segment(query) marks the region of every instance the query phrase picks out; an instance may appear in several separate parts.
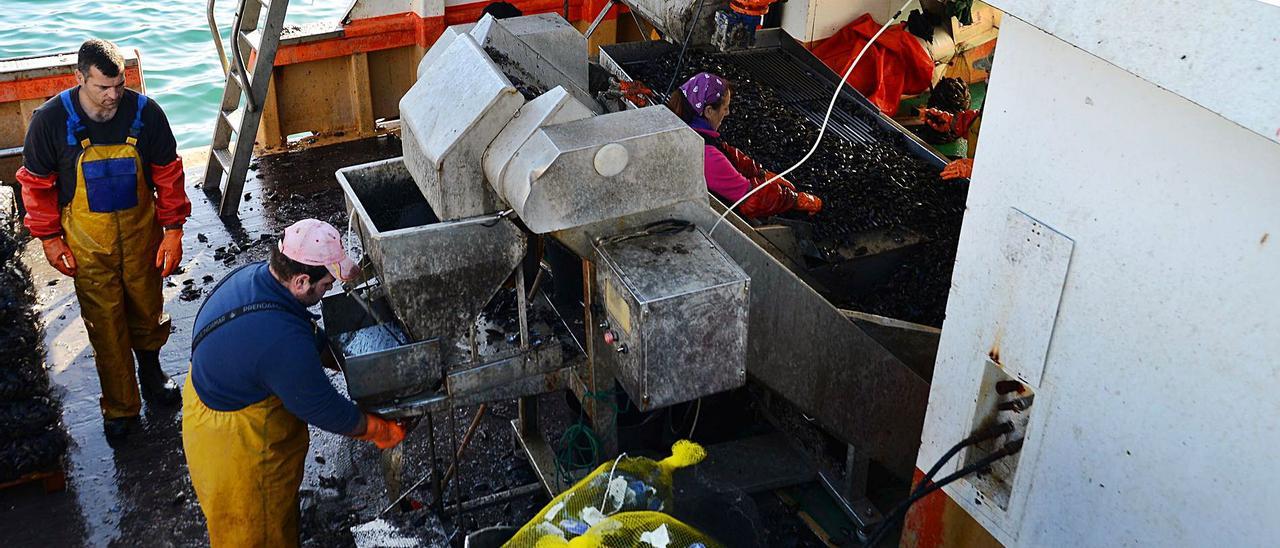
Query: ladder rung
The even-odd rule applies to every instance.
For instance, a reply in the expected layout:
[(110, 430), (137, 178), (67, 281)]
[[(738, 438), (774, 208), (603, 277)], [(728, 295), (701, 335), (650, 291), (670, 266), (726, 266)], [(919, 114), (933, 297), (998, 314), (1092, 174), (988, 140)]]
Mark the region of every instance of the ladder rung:
[(263, 35), (260, 29), (255, 29), (253, 30), (239, 33), (242, 41), (242, 46), (245, 46), (255, 53), (259, 51)]
[(225, 148), (213, 148), (212, 151), (214, 158), (219, 164), (224, 172), (230, 172), (233, 161), (233, 157), (231, 151)]
[(225, 80), (227, 87), (235, 86), (236, 93), (242, 93), (243, 89), (241, 88), (238, 73), (238, 69), (235, 64), (234, 60), (231, 60), (228, 74)]
[(243, 106), (231, 111), (221, 111), (221, 114), (225, 120), (230, 126), (235, 133), (239, 133), (241, 124), (243, 120), (245, 107)]

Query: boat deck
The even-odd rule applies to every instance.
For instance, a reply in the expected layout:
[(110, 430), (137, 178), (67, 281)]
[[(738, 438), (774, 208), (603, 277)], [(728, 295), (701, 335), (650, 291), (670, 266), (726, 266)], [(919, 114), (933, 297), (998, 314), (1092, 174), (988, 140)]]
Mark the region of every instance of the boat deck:
[[(140, 423), (126, 442), (110, 446), (103, 435), (98, 404), (100, 391), (90, 347), (71, 282), (47, 265), (38, 243), (33, 240), (22, 253), (38, 292), (38, 312), (46, 326), (47, 361), (54, 390), (63, 403), (63, 419), (72, 440), (67, 458), (67, 490), (45, 495), (38, 482), (0, 491), (0, 536), (6, 546), (206, 546), (205, 522), (191, 484), (182, 452), (180, 410), (144, 408)], [(372, 445), (313, 429), (301, 494), (301, 533), (306, 546), (462, 546), (463, 535), (491, 525), (521, 525), (533, 516), (547, 501), (523, 452), (516, 449), (509, 424), (518, 416), (515, 401), (490, 404), (460, 462), (457, 484), (446, 487), (444, 514), (420, 503), (432, 503), (429, 483), (409, 493), (410, 502), (384, 514), (389, 499), (378, 452)], [(338, 168), (401, 155), (398, 138), (389, 136), (265, 157), (252, 162), (238, 218), (224, 219), (216, 215), (217, 200), (199, 189), (204, 163), (199, 156), (186, 157), (188, 190), (194, 211), (185, 228), (183, 271), (170, 277), (164, 289), (166, 308), (175, 328), (161, 355), (163, 368), (180, 384), (187, 376), (192, 323), (202, 301), (215, 284), (236, 267), (267, 258), (276, 234), (300, 218), (315, 217), (345, 230), (347, 223), (343, 195), (333, 174)], [(449, 465), (449, 454), (471, 422), (477, 408), (461, 407), (435, 414), (434, 437), (421, 425), (405, 442), (402, 485), (407, 489), (426, 476), (433, 455), (441, 471)], [(819, 546), (823, 544), (797, 515), (789, 498), (802, 491), (764, 491), (747, 498), (766, 545)], [(568, 405), (563, 391), (538, 397), (543, 437), (555, 444), (570, 424), (583, 419), (580, 409)], [(707, 405), (704, 433), (719, 430), (715, 423), (741, 422), (729, 407)], [(333, 383), (342, 390), (346, 383), (331, 372)], [(462, 500), (467, 511), (456, 513), (454, 502)], [(716, 422), (717, 407), (726, 417)], [(661, 419), (640, 423), (663, 425)], [(428, 440), (436, 439), (434, 454)]]
[[(181, 448), (180, 411), (144, 408), (140, 423), (128, 440), (113, 449), (103, 437), (98, 401), (100, 392), (91, 349), (70, 280), (48, 266), (36, 241), (29, 243), (22, 257), (33, 272), (41, 317), (45, 323), (50, 375), (64, 406), (64, 422), (72, 439), (68, 457), (68, 486), (65, 492), (46, 495), (37, 483), (0, 491), (0, 536), (8, 546), (199, 545), (207, 543), (204, 519), (191, 486)], [(238, 266), (265, 259), (276, 234), (299, 219), (315, 216), (345, 230), (347, 218), (334, 173), (337, 168), (401, 155), (399, 141), (393, 136), (311, 149), (254, 160), (238, 218), (224, 220), (216, 215), (216, 202), (198, 188), (204, 167), (198, 157), (187, 158), (187, 181), (194, 212), (185, 227), (183, 272), (170, 277), (164, 289), (165, 305), (175, 329), (161, 353), (163, 368), (181, 385), (187, 375), (192, 324), (201, 302), (217, 281)], [(314, 430), (302, 492), (304, 542), (325, 546), (353, 544), (348, 528), (372, 520), (387, 505), (378, 454), (369, 444)], [(491, 405), (478, 430), (477, 439), (463, 459), (460, 489), (468, 499), (535, 481), (523, 457), (515, 455), (508, 440), (514, 404)], [(522, 523), (543, 504), (540, 493), (462, 516), (469, 524)], [(440, 544), (454, 527), (426, 517), (426, 511), (395, 517), (405, 537), (418, 538), (423, 546)], [(415, 482), (425, 470), (425, 432), (418, 431), (407, 440), (405, 483)], [(475, 409), (458, 407), (454, 428), (465, 429)], [(437, 439), (449, 443), (449, 420), (436, 420)], [(549, 394), (546, 409), (564, 408), (563, 397)], [(447, 466), (447, 447), (437, 449)]]

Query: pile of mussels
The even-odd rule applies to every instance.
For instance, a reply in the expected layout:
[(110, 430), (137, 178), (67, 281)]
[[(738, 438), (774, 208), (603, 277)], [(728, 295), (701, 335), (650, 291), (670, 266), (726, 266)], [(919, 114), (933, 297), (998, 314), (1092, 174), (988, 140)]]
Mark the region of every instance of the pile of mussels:
[[(903, 228), (923, 235), (928, 241), (920, 245), (875, 289), (836, 305), (843, 307), (940, 327), (942, 322), (968, 186), (967, 182), (941, 181), (937, 168), (906, 150), (903, 134), (878, 128), (867, 111), (843, 98), (835, 106), (836, 115), (873, 128), (874, 142), (853, 142), (828, 130), (818, 148), (806, 163), (786, 176), (800, 189), (814, 193), (824, 200), (824, 209), (814, 217), (788, 214), (812, 224), (814, 240), (825, 261), (839, 261), (839, 249), (858, 246), (858, 234), (876, 229)], [(725, 76), (734, 84), (729, 116), (720, 130), (726, 142), (745, 151), (769, 170), (782, 171), (805, 157), (818, 135), (818, 123), (804, 113), (824, 112), (831, 97), (800, 99), (793, 90), (778, 90), (762, 82), (747, 64), (751, 57), (692, 49), (687, 52), (674, 86), (703, 70)], [(667, 89), (678, 61), (675, 51), (641, 64), (626, 66), (628, 73), (660, 93)]]
[(43, 344), (43, 330), (34, 309), (35, 297), (29, 270), (19, 260), (21, 244), (15, 235), (0, 227), (0, 482), (10, 481), (29, 473), (54, 469), (60, 466), (67, 449), (67, 436), (61, 424), (61, 410), (59, 402), (51, 396)]

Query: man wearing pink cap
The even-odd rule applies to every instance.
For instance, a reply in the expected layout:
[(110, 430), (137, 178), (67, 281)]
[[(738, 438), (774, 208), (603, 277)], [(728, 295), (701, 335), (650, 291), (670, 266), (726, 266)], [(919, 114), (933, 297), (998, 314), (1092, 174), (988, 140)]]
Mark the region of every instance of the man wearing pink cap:
[(322, 369), (321, 354), (327, 343), (308, 308), (317, 304), (337, 280), (346, 281), (360, 275), (359, 269), (345, 253), (337, 230), (322, 221), (307, 218), (286, 229), (269, 261), (246, 265), (226, 276), (210, 294), (195, 318), (191, 368), (184, 388), (183, 445), (196, 494), (206, 517), (212, 546), (298, 546), (298, 493), (309, 443), (307, 423), (333, 433), (373, 442), (383, 450), (394, 446), (406, 435), (401, 425), (361, 411), (335, 389)]

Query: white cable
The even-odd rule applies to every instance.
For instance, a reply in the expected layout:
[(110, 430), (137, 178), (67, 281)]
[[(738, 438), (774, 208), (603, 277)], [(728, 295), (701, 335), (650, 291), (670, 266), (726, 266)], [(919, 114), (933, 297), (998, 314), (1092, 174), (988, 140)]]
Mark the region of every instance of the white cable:
[(694, 432), (696, 428), (700, 412), (702, 398), (698, 398), (696, 406), (695, 413), (689, 433), (687, 438), (692, 442)]
[(897, 12), (875, 33), (858, 54), (845, 72), (836, 88), (828, 107), (816, 139), (812, 147), (800, 161), (783, 172), (776, 174), (765, 182), (748, 192), (734, 203), (721, 214), (708, 232), (710, 236), (727, 215), (755, 193), (777, 180), (782, 178), (806, 162), (819, 146), (823, 137), (833, 110), (845, 83), (863, 56), (871, 46), (897, 19), (914, 0), (907, 0)]
[[(609, 493), (609, 485), (611, 484), (616, 467), (621, 458), (627, 455), (623, 451), (615, 460), (605, 483), (604, 495), (602, 496), (601, 509), (602, 514), (606, 509), (606, 504)], [(621, 506), (614, 512), (622, 510)]]

